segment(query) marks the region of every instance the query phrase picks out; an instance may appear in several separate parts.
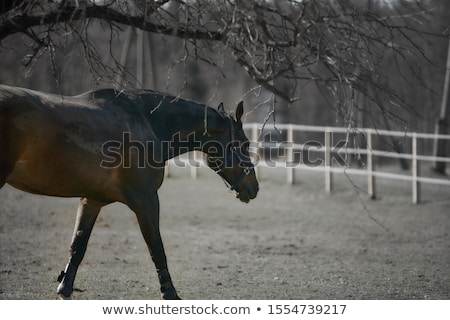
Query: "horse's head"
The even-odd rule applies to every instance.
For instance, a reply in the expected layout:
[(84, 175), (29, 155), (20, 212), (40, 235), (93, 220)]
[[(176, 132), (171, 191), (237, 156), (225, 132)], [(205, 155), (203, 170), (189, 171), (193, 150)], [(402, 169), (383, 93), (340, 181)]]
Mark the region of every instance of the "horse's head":
[(249, 151), (249, 142), (243, 130), (242, 125), (241, 118), (243, 114), (243, 103), (239, 102), (235, 114), (235, 119), (224, 112), (222, 103), (219, 107), (219, 113), (224, 121), (220, 121), (223, 125), (219, 133), (210, 144), (207, 145), (205, 150), (208, 155), (208, 165), (222, 177), (226, 182), (230, 190), (237, 192), (237, 197), (243, 202), (247, 203), (257, 195), (259, 187), (256, 177), (253, 163), (251, 161)]

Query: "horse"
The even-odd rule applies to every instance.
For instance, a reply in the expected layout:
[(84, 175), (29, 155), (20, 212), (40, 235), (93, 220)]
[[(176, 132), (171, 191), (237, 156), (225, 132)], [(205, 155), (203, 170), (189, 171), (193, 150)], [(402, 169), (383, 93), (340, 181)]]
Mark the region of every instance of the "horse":
[(23, 88), (0, 85), (0, 188), (7, 184), (23, 191), (35, 194), (60, 197), (79, 197), (79, 202), (74, 231), (70, 245), (68, 262), (58, 278), (57, 292), (62, 299), (71, 299), (77, 270), (86, 252), (88, 241), (96, 220), (102, 207), (115, 202), (123, 203), (134, 212), (156, 270), (163, 299), (180, 299), (170, 275), (159, 226), (160, 213), (158, 191), (163, 181), (166, 161), (185, 152), (197, 150), (204, 153), (207, 165), (223, 179), (239, 200), (246, 203), (255, 198), (259, 188), (249, 150), (249, 142), (242, 128), (243, 102), (239, 103), (234, 114), (225, 112), (223, 103), (214, 108), (196, 102), (149, 90), (119, 91), (112, 89), (101, 89), (74, 96), (67, 96), (45, 93)]

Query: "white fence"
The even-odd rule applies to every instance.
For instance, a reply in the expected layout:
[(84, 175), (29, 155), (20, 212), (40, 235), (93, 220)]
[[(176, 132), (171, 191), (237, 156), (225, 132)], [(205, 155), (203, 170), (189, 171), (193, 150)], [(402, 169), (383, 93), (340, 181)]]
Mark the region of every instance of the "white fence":
[[(253, 155), (259, 155), (260, 161), (256, 162), (255, 170), (258, 176), (260, 167), (281, 167), (286, 169), (286, 181), (290, 184), (295, 184), (295, 169), (322, 172), (324, 175), (326, 192), (331, 192), (333, 188), (333, 174), (339, 174), (367, 176), (367, 192), (372, 198), (376, 198), (376, 187), (375, 178), (411, 181), (412, 203), (420, 203), (421, 187), (422, 183), (441, 185), (450, 187), (450, 181), (447, 177), (435, 178), (420, 176), (420, 162), (434, 162), (438, 161), (450, 163), (450, 157), (438, 157), (420, 154), (418, 149), (418, 143), (420, 139), (433, 142), (436, 138), (450, 140), (450, 135), (442, 135), (422, 133), (379, 130), (364, 128), (352, 129), (351, 131), (365, 136), (366, 148), (337, 148), (332, 145), (333, 134), (349, 134), (349, 129), (341, 127), (328, 127), (288, 124), (277, 124), (276, 129), (281, 130), (286, 134), (286, 141), (279, 143), (260, 141), (262, 125), (256, 123), (244, 124), (244, 128), (248, 133), (251, 142)], [(373, 148), (373, 138), (383, 136), (398, 137), (411, 140), (411, 153), (398, 153), (393, 151), (377, 150)], [(408, 173), (402, 174), (380, 171), (376, 170), (374, 163), (374, 157), (405, 159), (411, 161), (411, 169)], [(344, 165), (333, 166), (332, 156), (337, 153), (365, 155), (366, 159), (365, 167), (354, 168)], [(296, 132), (313, 132), (323, 135), (324, 144), (320, 143), (312, 147), (311, 144), (295, 143), (294, 138)], [(296, 161), (295, 154), (299, 152), (311, 151), (323, 153), (323, 161), (318, 165), (313, 166)], [(263, 154), (267, 148), (283, 149), (284, 159), (265, 161)], [(193, 153), (190, 155), (198, 165), (191, 166), (191, 178), (196, 178), (199, 165), (205, 165), (202, 158)], [(275, 127), (265, 126), (264, 131), (275, 130)]]

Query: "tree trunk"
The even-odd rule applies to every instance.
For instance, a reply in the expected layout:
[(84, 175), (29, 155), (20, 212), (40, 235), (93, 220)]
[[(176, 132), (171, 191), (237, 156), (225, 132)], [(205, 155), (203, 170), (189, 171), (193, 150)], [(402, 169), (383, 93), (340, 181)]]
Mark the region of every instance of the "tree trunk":
[[(436, 129), (436, 134), (448, 134), (448, 126), (450, 115), (450, 110), (449, 106), (450, 102), (450, 38), (449, 43), (447, 60), (446, 73), (444, 84), (440, 116), (437, 122)], [(435, 157), (446, 157), (447, 150), (446, 149), (447, 140), (437, 138), (435, 141)], [(445, 175), (446, 167), (446, 162), (440, 161), (436, 161), (434, 169), (437, 173)]]

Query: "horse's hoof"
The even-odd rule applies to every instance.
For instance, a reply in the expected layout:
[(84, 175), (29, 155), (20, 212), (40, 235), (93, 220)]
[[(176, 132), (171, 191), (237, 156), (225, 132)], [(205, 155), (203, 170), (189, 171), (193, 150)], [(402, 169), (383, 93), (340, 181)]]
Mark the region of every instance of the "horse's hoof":
[(72, 300), (72, 292), (73, 290), (67, 286), (66, 286), (64, 282), (61, 282), (58, 286), (57, 290), (57, 294), (59, 295), (62, 300)]
[(163, 292), (162, 297), (163, 300), (182, 300), (178, 295), (174, 287), (171, 287)]

